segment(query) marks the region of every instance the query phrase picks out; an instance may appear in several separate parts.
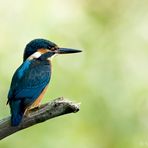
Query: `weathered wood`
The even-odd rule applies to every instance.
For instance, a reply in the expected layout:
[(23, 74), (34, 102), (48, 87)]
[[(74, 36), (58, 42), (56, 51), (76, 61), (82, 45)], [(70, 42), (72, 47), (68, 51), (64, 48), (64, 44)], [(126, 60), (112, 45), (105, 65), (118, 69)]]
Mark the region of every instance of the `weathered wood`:
[(12, 127), (10, 124), (10, 116), (0, 120), (0, 140), (14, 133), (29, 127), (34, 125), (45, 121), (52, 118), (63, 115), (65, 114), (78, 112), (80, 108), (80, 104), (79, 103), (75, 103), (66, 99), (65, 99), (61, 97), (61, 98), (56, 99), (52, 101), (42, 105), (38, 108), (30, 110), (30, 111), (27, 117), (24, 117), (22, 121), (19, 126), (15, 127)]

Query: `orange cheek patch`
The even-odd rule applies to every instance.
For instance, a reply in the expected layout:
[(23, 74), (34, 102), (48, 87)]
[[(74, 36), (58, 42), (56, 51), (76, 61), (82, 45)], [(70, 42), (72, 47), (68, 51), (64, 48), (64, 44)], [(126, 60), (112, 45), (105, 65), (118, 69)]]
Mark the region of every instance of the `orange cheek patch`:
[(43, 48), (36, 50), (42, 54), (47, 53), (45, 52), (49, 52), (49, 50), (44, 48)]

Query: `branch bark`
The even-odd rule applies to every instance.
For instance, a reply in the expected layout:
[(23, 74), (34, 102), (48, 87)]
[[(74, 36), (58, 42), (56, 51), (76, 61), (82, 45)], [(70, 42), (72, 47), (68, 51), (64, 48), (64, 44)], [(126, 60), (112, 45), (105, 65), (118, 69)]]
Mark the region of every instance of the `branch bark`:
[(61, 97), (45, 104), (41, 105), (39, 108), (30, 110), (30, 111), (27, 117), (24, 117), (22, 121), (19, 126), (15, 127), (12, 127), (10, 124), (10, 116), (0, 120), (0, 140), (14, 133), (29, 127), (34, 125), (45, 121), (52, 118), (63, 115), (65, 114), (78, 112), (80, 108), (80, 104), (79, 103), (75, 103), (71, 101), (65, 99)]

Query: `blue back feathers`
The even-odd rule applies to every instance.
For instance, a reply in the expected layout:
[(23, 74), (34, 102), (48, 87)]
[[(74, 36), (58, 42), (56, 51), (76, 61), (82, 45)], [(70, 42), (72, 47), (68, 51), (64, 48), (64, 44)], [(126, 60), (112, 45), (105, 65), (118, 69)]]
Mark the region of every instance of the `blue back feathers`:
[(18, 71), (18, 78), (20, 78), (20, 80), (25, 73), (25, 70), (26, 72), (29, 67), (31, 63), (31, 61), (27, 60), (21, 65), (21, 66)]

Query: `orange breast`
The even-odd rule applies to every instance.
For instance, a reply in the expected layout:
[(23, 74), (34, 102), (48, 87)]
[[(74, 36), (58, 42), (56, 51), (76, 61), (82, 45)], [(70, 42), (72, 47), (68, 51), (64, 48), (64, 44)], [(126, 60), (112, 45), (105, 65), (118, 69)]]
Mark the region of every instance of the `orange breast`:
[(30, 108), (34, 108), (39, 106), (41, 101), (42, 100), (47, 89), (47, 86), (46, 86), (40, 95), (34, 102), (31, 106)]

